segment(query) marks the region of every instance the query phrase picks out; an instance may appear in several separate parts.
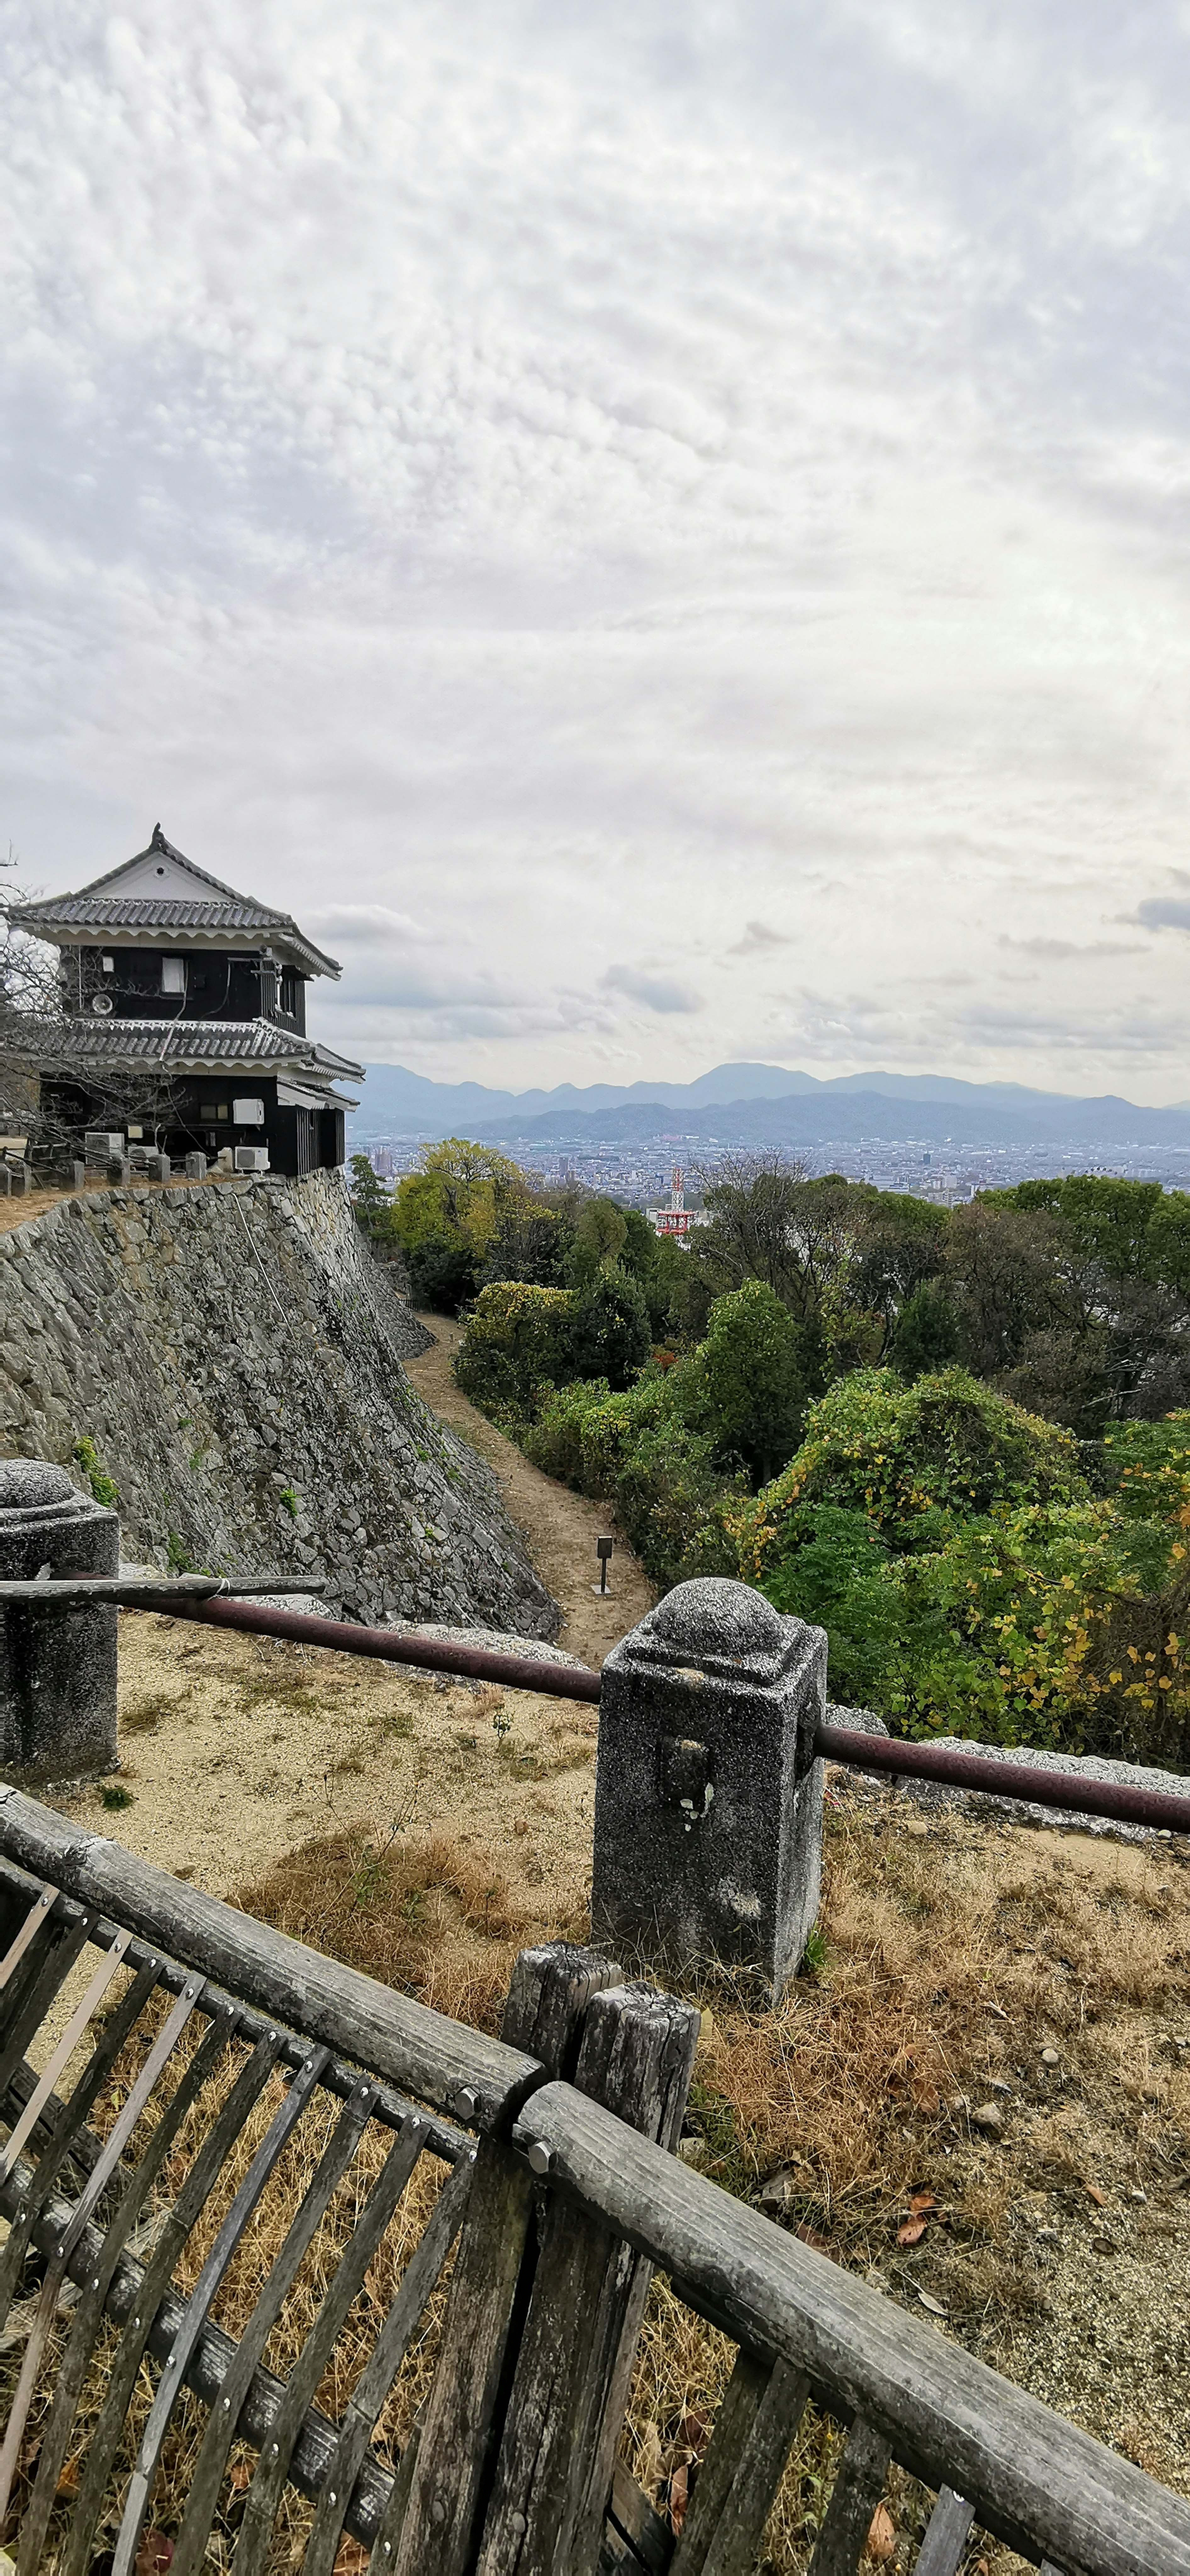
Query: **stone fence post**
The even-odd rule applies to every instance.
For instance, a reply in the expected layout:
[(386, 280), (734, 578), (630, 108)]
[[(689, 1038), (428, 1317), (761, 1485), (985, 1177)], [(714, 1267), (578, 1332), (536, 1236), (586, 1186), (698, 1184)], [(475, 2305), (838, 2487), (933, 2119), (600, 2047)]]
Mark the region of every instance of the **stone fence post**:
[[(42, 1780), (94, 1776), (116, 1765), (117, 1609), (107, 1603), (69, 1607), (0, 1604), (0, 1767)], [(65, 1470), (33, 1459), (0, 1459), (0, 1580), (34, 1581), (47, 1566), (51, 1579), (74, 1573), (119, 1574), (120, 1525), (117, 1514), (80, 1493)]]
[(823, 1765), (812, 1749), (825, 1706), (826, 1637), (823, 1631), (776, 1612), (761, 1594), (738, 1582), (715, 1578), (679, 1584), (610, 1654), (603, 1665), (595, 1816), (592, 1937), (627, 1958), (678, 1974), (711, 1959), (755, 1968), (774, 1999), (798, 1966), (816, 1916), (820, 1894)]

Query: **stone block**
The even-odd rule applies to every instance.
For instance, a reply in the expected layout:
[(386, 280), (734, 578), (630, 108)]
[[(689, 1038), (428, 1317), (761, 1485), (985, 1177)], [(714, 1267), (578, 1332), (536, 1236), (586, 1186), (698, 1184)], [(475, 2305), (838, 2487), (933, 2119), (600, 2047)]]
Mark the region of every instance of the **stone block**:
[(113, 1155), (107, 1165), (107, 1178), (115, 1185), (124, 1186), (131, 1180), (133, 1169), (131, 1158), (126, 1155)]
[[(73, 1608), (0, 1605), (0, 1766), (33, 1781), (100, 1775), (116, 1764), (117, 1611), (112, 1605), (83, 1603)], [(0, 1460), (0, 1580), (35, 1580), (47, 1564), (53, 1579), (74, 1572), (116, 1575), (119, 1567), (120, 1524), (117, 1514), (80, 1493), (64, 1469), (33, 1459)]]
[(31, 1167), (28, 1163), (21, 1161), (9, 1165), (10, 1189), (13, 1194), (27, 1194), (32, 1187), (33, 1177)]
[(189, 1180), (200, 1180), (205, 1178), (207, 1170), (207, 1158), (204, 1152), (194, 1151), (186, 1154), (184, 1161), (185, 1176)]
[(85, 1189), (88, 1179), (88, 1168), (85, 1162), (77, 1159), (72, 1159), (66, 1167), (66, 1187), (75, 1192)]
[(9, 1195), (12, 1188), (12, 1176), (11, 1169), (7, 1161), (0, 1159), (0, 1195)]
[(609, 1655), (603, 1667), (595, 1814), (592, 1938), (629, 1960), (678, 1976), (711, 1959), (752, 1968), (774, 2000), (798, 1966), (817, 1913), (820, 1892), (823, 1765), (812, 1749), (825, 1706), (826, 1638), (823, 1631), (776, 1612), (761, 1594), (740, 1583), (717, 1578), (679, 1584)]

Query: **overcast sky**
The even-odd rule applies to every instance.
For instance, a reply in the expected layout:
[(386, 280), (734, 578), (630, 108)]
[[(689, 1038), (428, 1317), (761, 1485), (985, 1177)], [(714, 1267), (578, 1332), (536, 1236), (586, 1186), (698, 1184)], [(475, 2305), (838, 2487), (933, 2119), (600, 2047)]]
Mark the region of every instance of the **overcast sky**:
[(1190, 6), (1164, 0), (494, 0), (133, 0), (113, 15), (78, 0), (13, 0), (0, 170), (0, 269), (4, 283), (4, 790), (0, 821), (30, 886), (73, 887), (145, 845), (154, 821), (205, 869), (286, 904), (346, 968), (315, 1005), (318, 1032), (367, 1058), (501, 1084), (688, 1076), (731, 1056), (841, 1073), (878, 1065), (1179, 1100), (1190, 1095), (1190, 434)]

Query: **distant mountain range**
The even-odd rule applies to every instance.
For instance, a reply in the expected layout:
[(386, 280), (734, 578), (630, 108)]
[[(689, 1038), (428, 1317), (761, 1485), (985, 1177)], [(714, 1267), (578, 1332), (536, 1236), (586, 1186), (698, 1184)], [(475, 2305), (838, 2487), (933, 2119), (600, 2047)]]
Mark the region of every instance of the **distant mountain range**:
[(353, 1145), (409, 1139), (435, 1140), (460, 1132), (486, 1142), (592, 1150), (597, 1144), (644, 1147), (659, 1141), (801, 1147), (902, 1141), (969, 1149), (1032, 1144), (1110, 1149), (1190, 1146), (1190, 1102), (1149, 1109), (1114, 1095), (1079, 1097), (1004, 1083), (979, 1084), (941, 1075), (907, 1076), (876, 1071), (821, 1080), (809, 1074), (762, 1064), (724, 1064), (688, 1083), (643, 1082), (506, 1093), (475, 1083), (439, 1084), (390, 1064), (369, 1066), (364, 1098), (351, 1123)]

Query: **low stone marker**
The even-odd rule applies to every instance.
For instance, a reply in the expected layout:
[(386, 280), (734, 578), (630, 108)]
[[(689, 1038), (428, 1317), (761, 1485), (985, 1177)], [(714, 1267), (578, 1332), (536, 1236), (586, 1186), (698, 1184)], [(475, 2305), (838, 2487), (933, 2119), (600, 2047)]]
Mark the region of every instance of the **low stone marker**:
[(740, 1583), (714, 1577), (678, 1585), (610, 1654), (603, 1665), (595, 1817), (592, 1937), (621, 1957), (679, 1974), (712, 1959), (756, 1969), (774, 2000), (798, 1966), (817, 1913), (820, 1892), (823, 1767), (812, 1746), (825, 1707), (826, 1633), (775, 1611), (762, 1595)]
[(200, 1180), (205, 1178), (207, 1170), (207, 1158), (205, 1152), (193, 1151), (186, 1154), (184, 1161), (185, 1177), (189, 1180)]
[[(40, 1781), (96, 1775), (116, 1764), (117, 1610), (111, 1605), (86, 1603), (66, 1609), (0, 1603), (0, 1767)], [(73, 1573), (118, 1574), (120, 1541), (119, 1516), (80, 1493), (64, 1469), (32, 1459), (0, 1459), (0, 1580), (34, 1581), (47, 1565), (51, 1579)]]

